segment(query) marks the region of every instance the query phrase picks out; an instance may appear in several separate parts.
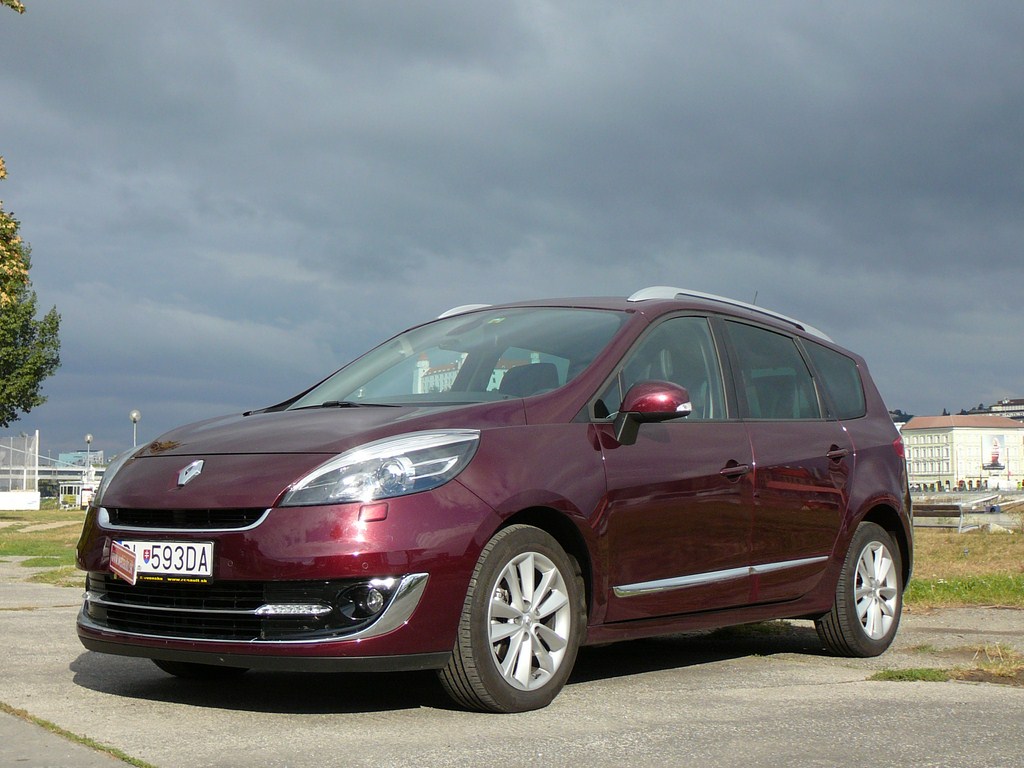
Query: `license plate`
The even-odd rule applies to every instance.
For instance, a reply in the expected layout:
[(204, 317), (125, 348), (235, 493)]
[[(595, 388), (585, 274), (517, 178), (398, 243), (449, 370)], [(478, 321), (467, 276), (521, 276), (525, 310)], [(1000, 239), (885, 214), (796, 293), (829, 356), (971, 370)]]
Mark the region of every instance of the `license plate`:
[(150, 541), (124, 540), (117, 543), (133, 552), (135, 556), (135, 571), (137, 579), (197, 583), (206, 583), (212, 578), (213, 542), (177, 541)]

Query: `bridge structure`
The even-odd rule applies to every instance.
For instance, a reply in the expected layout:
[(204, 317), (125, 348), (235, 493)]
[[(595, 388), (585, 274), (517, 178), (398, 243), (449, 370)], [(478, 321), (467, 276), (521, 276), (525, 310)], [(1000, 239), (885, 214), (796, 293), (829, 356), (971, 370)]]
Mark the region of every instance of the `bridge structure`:
[(14, 510), (27, 509), (39, 509), (42, 492), (47, 491), (58, 496), (62, 507), (83, 507), (87, 505), (105, 470), (103, 466), (63, 462), (39, 456), (39, 431), (31, 435), (23, 433), (12, 437), (0, 437), (0, 509)]

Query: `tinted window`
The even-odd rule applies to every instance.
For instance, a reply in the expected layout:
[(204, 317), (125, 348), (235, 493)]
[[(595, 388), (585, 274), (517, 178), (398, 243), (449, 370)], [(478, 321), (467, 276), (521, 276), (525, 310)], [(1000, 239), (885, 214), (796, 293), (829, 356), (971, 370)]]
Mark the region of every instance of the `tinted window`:
[(866, 411), (864, 391), (856, 362), (845, 355), (815, 343), (805, 341), (805, 346), (813, 364), (824, 384), (825, 389), (836, 411), (836, 417), (840, 419), (858, 418), (865, 415)]
[(728, 321), (729, 336), (737, 358), (737, 389), (744, 408), (743, 414), (746, 418), (780, 420), (821, 418), (820, 409), (812, 377), (795, 342), (791, 337), (762, 328)]
[(707, 320), (700, 317), (682, 317), (668, 320), (660, 324), (644, 337), (627, 357), (616, 378), (601, 396), (594, 414), (601, 417), (617, 410), (625, 391), (637, 382), (652, 380), (668, 381), (685, 387), (690, 395), (693, 411), (686, 420), (713, 419), (725, 418), (724, 393), (719, 362)]

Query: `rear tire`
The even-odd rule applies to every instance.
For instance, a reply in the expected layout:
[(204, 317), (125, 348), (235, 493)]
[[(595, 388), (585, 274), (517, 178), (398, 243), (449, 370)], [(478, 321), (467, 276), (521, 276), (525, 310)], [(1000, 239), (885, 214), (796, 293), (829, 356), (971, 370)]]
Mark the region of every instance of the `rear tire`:
[(900, 551), (887, 531), (872, 522), (862, 522), (856, 530), (848, 550), (836, 588), (835, 601), (831, 610), (815, 622), (818, 635), (829, 651), (837, 655), (852, 657), (869, 657), (879, 655), (890, 646), (898, 629), (902, 608), (903, 583)]
[(451, 662), (438, 673), (442, 685), (457, 704), (470, 709), (502, 713), (521, 712), (546, 707), (560, 691), (570, 675), (585, 627), (584, 589), (579, 567), (549, 534), (532, 526), (514, 525), (498, 532), (485, 546), (476, 565), (467, 592)]
[(235, 677), (247, 672), (247, 668), (213, 665), (157, 659), (152, 659), (153, 663), (159, 668), (165, 672), (179, 678), (199, 680), (214, 680)]

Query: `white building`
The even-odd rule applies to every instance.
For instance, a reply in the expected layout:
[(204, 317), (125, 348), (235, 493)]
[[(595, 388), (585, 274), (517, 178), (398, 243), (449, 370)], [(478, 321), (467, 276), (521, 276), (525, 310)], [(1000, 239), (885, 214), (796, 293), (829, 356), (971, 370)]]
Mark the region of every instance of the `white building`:
[(926, 490), (934, 490), (1019, 489), (1024, 475), (1024, 423), (1000, 416), (982, 415), (954, 415), (934, 417), (915, 417), (902, 427), (908, 471), (908, 478), (912, 488), (919, 487)]
[[(417, 362), (413, 392), (417, 393), (446, 392), (451, 389), (466, 358), (464, 353), (454, 362), (433, 366), (426, 354), (422, 354)], [(532, 352), (530, 360), (522, 359), (512, 360), (501, 358), (494, 366), (487, 388), (488, 392), (498, 390), (505, 373), (510, 369), (517, 366), (539, 361), (539, 354)]]

